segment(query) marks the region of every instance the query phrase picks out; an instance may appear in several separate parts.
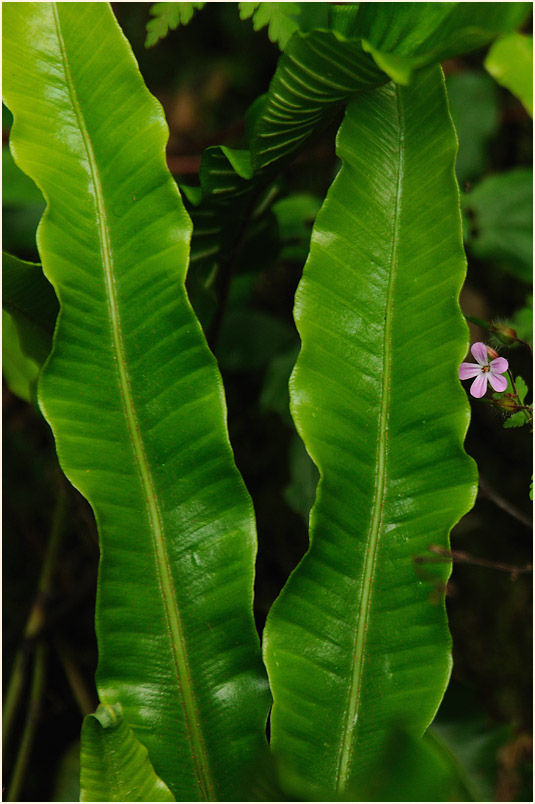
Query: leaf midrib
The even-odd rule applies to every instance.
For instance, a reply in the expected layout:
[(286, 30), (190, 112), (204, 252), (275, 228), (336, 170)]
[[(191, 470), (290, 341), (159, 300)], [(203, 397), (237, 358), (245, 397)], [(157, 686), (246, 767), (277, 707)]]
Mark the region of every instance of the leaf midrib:
[(365, 653), (364, 649), (372, 595), (372, 585), (383, 518), (383, 509), (386, 475), (388, 421), (390, 408), (391, 360), (391, 345), (393, 310), (393, 297), (397, 266), (401, 189), (404, 171), (403, 134), (403, 110), (400, 101), (400, 90), (395, 87), (399, 125), (398, 144), (398, 169), (396, 187), (396, 198), (392, 229), (392, 243), (390, 257), (390, 272), (386, 296), (386, 309), (383, 348), (383, 379), (381, 392), (376, 459), (375, 493), (365, 553), (364, 569), (357, 611), (357, 627), (354, 642), (348, 707), (343, 726), (341, 746), (339, 756), (336, 782), (338, 792), (344, 792), (347, 788), (350, 776), (356, 737), (356, 726), (359, 715), (361, 687), (364, 668)]
[(54, 18), (67, 86), (86, 152), (95, 193), (97, 224), (113, 345), (119, 377), (119, 382), (122, 404), (147, 511), (163, 605), (171, 638), (171, 646), (186, 729), (190, 744), (191, 757), (202, 801), (215, 800), (214, 786), (206, 758), (206, 750), (200, 725), (196, 719), (197, 706), (192, 687), (190, 670), (183, 629), (165, 542), (163, 521), (158, 503), (158, 497), (145, 451), (132, 394), (126, 361), (118, 302), (113, 271), (113, 258), (103, 192), (93, 146), (77, 96), (71, 74), (56, 3), (52, 3)]

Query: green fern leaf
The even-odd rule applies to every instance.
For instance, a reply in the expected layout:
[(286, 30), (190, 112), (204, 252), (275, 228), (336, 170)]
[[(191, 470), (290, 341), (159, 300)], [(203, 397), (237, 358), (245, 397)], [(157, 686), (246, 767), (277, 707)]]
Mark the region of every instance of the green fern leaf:
[(505, 420), (503, 424), (504, 429), (508, 429), (522, 427), (527, 421), (522, 411), (518, 411)]
[(299, 27), (294, 17), (299, 14), (301, 10), (298, 3), (290, 2), (279, 3), (261, 2), (242, 2), (238, 4), (239, 8), (240, 18), (244, 20), (252, 17), (254, 30), (257, 31), (268, 25), (268, 36), (271, 42), (278, 44), (282, 51), (292, 35)]
[(518, 376), (515, 381), (516, 390), (521, 404), (525, 404), (525, 399), (528, 392), (528, 388), (525, 382), (522, 377)]
[(150, 13), (154, 18), (147, 23), (147, 35), (145, 43), (146, 48), (152, 47), (161, 39), (165, 38), (170, 30), (174, 30), (180, 25), (187, 25), (193, 17), (196, 10), (204, 8), (205, 2), (176, 2), (170, 3), (160, 2), (151, 6)]

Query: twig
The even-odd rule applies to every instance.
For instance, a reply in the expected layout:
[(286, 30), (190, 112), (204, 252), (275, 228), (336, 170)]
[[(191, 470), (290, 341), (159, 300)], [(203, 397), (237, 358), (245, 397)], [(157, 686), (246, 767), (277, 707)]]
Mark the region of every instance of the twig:
[(418, 564), (435, 563), (443, 563), (447, 561), (452, 561), (456, 563), (462, 563), (475, 565), (490, 569), (494, 569), (511, 573), (511, 580), (515, 580), (519, 574), (530, 573), (533, 571), (532, 565), (528, 564), (523, 567), (516, 566), (474, 557), (464, 552), (456, 550), (450, 551), (437, 545), (430, 545), (428, 549), (432, 553), (436, 554), (436, 558), (425, 556), (418, 556), (414, 557), (414, 562)]
[(532, 530), (533, 524), (531, 520), (521, 511), (509, 502), (493, 489), (484, 478), (480, 476), (479, 481), (479, 488), (480, 492), (495, 504), (530, 530)]
[(2, 716), (3, 730), (2, 743), (4, 752), (10, 737), (15, 714), (19, 703), (24, 683), (27, 660), (27, 652), (22, 647), (17, 650), (11, 671), (11, 674), (4, 699), (3, 711)]
[(58, 655), (72, 692), (82, 716), (83, 717), (95, 711), (97, 704), (95, 697), (88, 688), (78, 667), (73, 658), (70, 650), (63, 640), (59, 636), (55, 636), (54, 642)]
[(42, 697), (45, 685), (46, 653), (46, 647), (44, 643), (39, 643), (36, 648), (29, 704), (22, 735), (19, 745), (15, 765), (6, 800), (11, 802), (19, 800), (19, 794), (30, 756), (33, 741), (39, 717)]

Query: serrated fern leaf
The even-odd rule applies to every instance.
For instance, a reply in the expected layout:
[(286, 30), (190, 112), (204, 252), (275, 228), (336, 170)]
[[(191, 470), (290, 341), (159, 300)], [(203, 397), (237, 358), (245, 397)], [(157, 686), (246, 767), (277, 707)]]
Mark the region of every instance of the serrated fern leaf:
[(259, 2), (243, 2), (238, 4), (239, 8), (240, 18), (244, 20), (252, 17), (254, 30), (257, 31), (268, 25), (268, 36), (271, 42), (278, 44), (283, 51), (293, 33), (300, 28), (294, 17), (300, 13), (300, 7), (298, 3), (290, 2), (279, 3)]
[(509, 429), (522, 427), (523, 425), (527, 423), (526, 417), (524, 416), (522, 411), (518, 411), (505, 420), (503, 424), (504, 429)]
[(145, 43), (145, 47), (149, 48), (156, 44), (159, 40), (165, 38), (170, 30), (174, 30), (180, 25), (187, 25), (193, 17), (196, 10), (204, 8), (205, 2), (180, 2), (166, 3), (162, 2), (151, 5), (150, 14), (154, 17), (147, 24), (147, 35)]
[(525, 382), (522, 377), (518, 376), (515, 381), (516, 390), (520, 401), (523, 405), (528, 392), (528, 388)]

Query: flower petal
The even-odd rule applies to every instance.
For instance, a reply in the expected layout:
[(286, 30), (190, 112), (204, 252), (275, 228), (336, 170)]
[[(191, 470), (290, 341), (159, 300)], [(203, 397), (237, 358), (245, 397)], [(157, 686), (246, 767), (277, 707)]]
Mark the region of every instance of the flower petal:
[(492, 373), (497, 374), (503, 374), (508, 370), (509, 366), (507, 359), (502, 357), (498, 357), (490, 362), (490, 369)]
[(488, 372), (488, 379), (493, 389), (498, 392), (502, 392), (506, 390), (507, 386), (507, 378), (500, 374), (496, 374), (492, 372)]
[(475, 342), (471, 347), (471, 352), (473, 356), (480, 365), (486, 365), (489, 361), (488, 357), (487, 348), (485, 344), (481, 342)]
[(467, 363), (463, 362), (459, 367), (459, 376), (460, 380), (464, 380), (469, 379), (475, 377), (481, 373), (481, 368), (478, 364), (472, 363)]
[(476, 398), (480, 398), (484, 396), (487, 390), (488, 376), (489, 372), (485, 373), (481, 373), (474, 381), (471, 386), (470, 391), (471, 395)]

